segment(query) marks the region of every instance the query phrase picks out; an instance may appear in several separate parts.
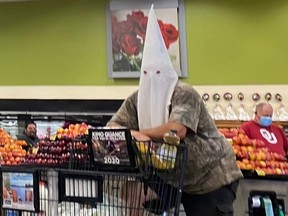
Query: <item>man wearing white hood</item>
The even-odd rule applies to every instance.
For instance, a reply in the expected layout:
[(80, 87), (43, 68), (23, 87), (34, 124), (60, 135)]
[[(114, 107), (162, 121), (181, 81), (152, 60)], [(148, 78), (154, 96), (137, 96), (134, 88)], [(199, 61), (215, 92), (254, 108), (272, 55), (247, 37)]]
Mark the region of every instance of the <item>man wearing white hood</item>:
[[(200, 216), (233, 215), (233, 203), (235, 199), (238, 183), (238, 179), (242, 178), (242, 174), (236, 163), (236, 158), (231, 146), (222, 135), (219, 134), (214, 122), (209, 114), (201, 97), (190, 85), (184, 84), (178, 81), (178, 76), (173, 67), (163, 40), (154, 11), (152, 6), (149, 15), (141, 69), (139, 89), (125, 100), (120, 108), (108, 123), (108, 125), (118, 125), (125, 126), (131, 129), (134, 136), (158, 140), (163, 138), (164, 133), (172, 129), (177, 131), (178, 136), (187, 143), (188, 151), (188, 157), (187, 168), (184, 172), (184, 185), (183, 189), (182, 202), (187, 216)], [(184, 170), (178, 170), (179, 173)]]

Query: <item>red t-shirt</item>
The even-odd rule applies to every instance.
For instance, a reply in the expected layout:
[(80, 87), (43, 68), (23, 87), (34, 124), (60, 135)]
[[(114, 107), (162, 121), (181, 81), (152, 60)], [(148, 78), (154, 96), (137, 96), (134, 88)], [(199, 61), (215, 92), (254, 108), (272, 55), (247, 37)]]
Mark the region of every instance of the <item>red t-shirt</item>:
[(273, 152), (276, 152), (284, 156), (286, 156), (286, 152), (288, 152), (288, 142), (285, 134), (283, 130), (279, 127), (273, 124), (267, 127), (260, 126), (260, 125), (253, 121), (249, 121), (242, 124), (241, 129), (243, 129), (248, 137), (251, 139), (258, 139), (264, 141), (264, 142), (269, 150)]

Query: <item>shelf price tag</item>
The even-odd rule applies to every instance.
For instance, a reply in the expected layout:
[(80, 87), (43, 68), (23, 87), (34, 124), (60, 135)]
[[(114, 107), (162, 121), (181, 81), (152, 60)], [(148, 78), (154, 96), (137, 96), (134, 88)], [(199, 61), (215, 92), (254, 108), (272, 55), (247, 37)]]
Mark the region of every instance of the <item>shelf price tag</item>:
[(264, 171), (260, 169), (257, 169), (255, 170), (258, 176), (265, 176), (265, 172)]

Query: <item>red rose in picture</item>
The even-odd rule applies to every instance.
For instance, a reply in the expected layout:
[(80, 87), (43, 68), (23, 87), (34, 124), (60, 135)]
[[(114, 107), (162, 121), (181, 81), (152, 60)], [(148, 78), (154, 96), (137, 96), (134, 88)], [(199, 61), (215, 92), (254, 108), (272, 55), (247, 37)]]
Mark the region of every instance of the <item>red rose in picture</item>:
[(161, 25), (161, 31), (164, 41), (166, 45), (167, 49), (169, 49), (170, 44), (174, 42), (178, 39), (179, 35), (178, 31), (173, 25), (169, 24), (165, 24)]
[[(111, 22), (112, 26), (112, 42), (113, 66), (113, 70), (118, 71), (140, 71), (142, 59), (143, 44), (144, 46), (148, 18), (143, 11), (139, 10), (137, 11), (132, 11), (125, 15), (126, 20), (120, 20), (120, 18), (116, 16), (112, 16)], [(158, 20), (159, 27), (163, 37), (167, 49), (169, 49), (170, 45), (178, 40), (179, 37), (179, 33), (175, 26), (169, 23), (166, 23), (162, 20)]]
[(124, 34), (136, 34), (133, 32), (134, 28), (134, 27), (130, 21), (129, 23), (126, 19), (126, 21), (115, 22), (113, 25), (112, 29), (113, 29), (112, 35), (113, 34), (114, 36), (114, 34), (118, 36), (119, 37), (121, 37), (123, 33)]
[(147, 25), (148, 17), (143, 15), (145, 14), (141, 11), (132, 11), (132, 12), (131, 16), (129, 13), (127, 16), (127, 21), (131, 22), (133, 24), (135, 28), (135, 33), (139, 35), (140, 37), (144, 39), (145, 37)]
[(135, 33), (139, 35), (143, 40), (145, 39), (146, 31), (148, 19), (148, 17), (144, 17), (143, 19), (139, 20), (139, 21), (135, 28)]
[(143, 11), (132, 11), (132, 13), (127, 15), (127, 20), (130, 21), (138, 23), (140, 21), (144, 18), (146, 18), (148, 17), (144, 15)]
[(158, 20), (158, 24), (160, 28), (161, 29), (164, 24), (162, 21), (163, 20)]
[(117, 35), (113, 34), (112, 37), (112, 48), (113, 54), (119, 54), (121, 50), (121, 48)]
[(129, 56), (134, 55), (138, 55), (140, 51), (141, 44), (141, 40), (140, 39), (135, 37), (136, 36), (129, 34), (127, 34), (122, 36), (120, 41), (121, 47), (124, 53), (128, 55)]

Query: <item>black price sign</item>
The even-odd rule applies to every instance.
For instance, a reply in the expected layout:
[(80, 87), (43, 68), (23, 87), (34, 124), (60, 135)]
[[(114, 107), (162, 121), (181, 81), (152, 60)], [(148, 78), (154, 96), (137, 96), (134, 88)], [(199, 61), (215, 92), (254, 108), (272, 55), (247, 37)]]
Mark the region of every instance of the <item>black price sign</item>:
[(129, 128), (113, 128), (101, 127), (89, 130), (89, 134), (90, 138), (89, 138), (92, 149), (94, 161), (98, 164), (112, 165), (119, 166), (134, 166), (133, 149), (131, 143), (131, 136)]

